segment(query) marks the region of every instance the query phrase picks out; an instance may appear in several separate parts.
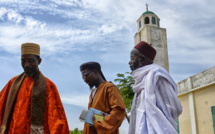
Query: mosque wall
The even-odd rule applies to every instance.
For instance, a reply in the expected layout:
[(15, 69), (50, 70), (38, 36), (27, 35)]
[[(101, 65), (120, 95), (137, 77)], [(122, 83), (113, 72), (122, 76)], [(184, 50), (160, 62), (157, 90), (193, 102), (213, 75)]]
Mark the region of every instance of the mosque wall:
[(202, 89), (195, 92), (194, 93), (194, 97), (196, 113), (197, 131), (200, 134), (212, 134), (214, 133), (213, 126), (213, 121), (211, 107), (214, 106), (215, 106), (215, 84), (213, 84), (207, 87)]
[(135, 34), (134, 41), (135, 39), (135, 45), (136, 45), (141, 41), (145, 41), (149, 43), (150, 41), (151, 43), (150, 38), (150, 34), (148, 34), (150, 30), (149, 28), (151, 27), (148, 26), (146, 26), (142, 28), (140, 32), (139, 30), (139, 32)]
[(215, 67), (209, 69), (186, 79), (177, 83), (178, 87), (178, 97), (181, 102), (183, 109), (183, 111), (179, 118), (179, 129), (181, 134), (192, 134), (196, 133), (201, 134), (212, 134), (215, 132), (214, 128), (215, 124), (215, 117), (214, 119), (213, 116), (212, 109), (215, 108)]
[(156, 56), (154, 60), (155, 63), (163, 67), (168, 71), (169, 71), (168, 54), (167, 44), (166, 29), (157, 27), (150, 27), (151, 39), (150, 38), (152, 46), (157, 50), (157, 52)]
[[(185, 133), (182, 132), (186, 132), (186, 134), (190, 134), (192, 134), (191, 123), (190, 115), (189, 102), (189, 97), (188, 95), (184, 95), (180, 97), (179, 98), (179, 99), (181, 103), (181, 104), (183, 107), (183, 111), (181, 115), (180, 114), (179, 123), (179, 131), (181, 134), (185, 134)], [(181, 118), (182, 117), (184, 118)]]

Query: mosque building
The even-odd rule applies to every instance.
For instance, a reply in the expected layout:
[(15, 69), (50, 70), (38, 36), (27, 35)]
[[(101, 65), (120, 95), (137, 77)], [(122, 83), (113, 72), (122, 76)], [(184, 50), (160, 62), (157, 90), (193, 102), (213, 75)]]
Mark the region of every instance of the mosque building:
[[(177, 131), (182, 134), (215, 134), (215, 76), (215, 67), (212, 68), (187, 78), (177, 83), (178, 89), (178, 97), (182, 105), (183, 109), (182, 113), (177, 121), (178, 125)], [(148, 6), (146, 3), (146, 11), (141, 15), (137, 21), (137, 25), (138, 31), (134, 37), (135, 45), (141, 41), (145, 41), (152, 45), (156, 49), (157, 53), (154, 62), (164, 67), (168, 72), (169, 70), (168, 54), (166, 28), (160, 28), (160, 18), (153, 12), (148, 10)]]

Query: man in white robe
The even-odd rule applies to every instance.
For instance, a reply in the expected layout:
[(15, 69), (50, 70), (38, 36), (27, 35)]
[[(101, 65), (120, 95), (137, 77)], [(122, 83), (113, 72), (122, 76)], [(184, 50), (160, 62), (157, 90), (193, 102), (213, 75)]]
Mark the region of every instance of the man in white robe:
[(132, 89), (135, 93), (133, 101), (131, 113), (129, 130), (129, 134), (177, 134), (176, 130), (177, 126), (176, 121), (182, 111), (182, 107), (177, 97), (177, 88), (176, 84), (167, 71), (162, 67), (153, 63), (156, 54), (156, 50), (146, 42), (142, 41), (132, 49), (130, 57), (131, 57), (129, 64), (132, 71), (132, 75), (135, 81), (135, 83)]

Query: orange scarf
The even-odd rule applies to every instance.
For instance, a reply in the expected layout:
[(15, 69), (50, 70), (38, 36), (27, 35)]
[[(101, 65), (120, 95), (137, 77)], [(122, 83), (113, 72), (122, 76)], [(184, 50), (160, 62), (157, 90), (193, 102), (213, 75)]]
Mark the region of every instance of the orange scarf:
[[(31, 105), (30, 124), (30, 133), (32, 134), (36, 133), (34, 134), (40, 133), (40, 134), (44, 133), (44, 116), (46, 100), (46, 80), (42, 73), (39, 71), (38, 71), (35, 76), (33, 85), (32, 90), (31, 101)], [(5, 108), (3, 115), (2, 124), (0, 128), (0, 134), (6, 134), (9, 126), (13, 111), (15, 103), (16, 103), (16, 98), (20, 87), (23, 81), (26, 76), (25, 73), (20, 74), (13, 83), (7, 97)]]

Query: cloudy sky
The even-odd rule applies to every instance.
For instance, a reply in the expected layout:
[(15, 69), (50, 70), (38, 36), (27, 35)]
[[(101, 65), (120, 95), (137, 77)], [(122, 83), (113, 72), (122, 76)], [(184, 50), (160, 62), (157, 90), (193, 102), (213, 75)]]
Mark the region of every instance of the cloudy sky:
[[(160, 19), (160, 26), (167, 29), (167, 36), (170, 72), (175, 81), (177, 82), (215, 66), (214, 60), (215, 58), (215, 1), (211, 0), (157, 0), (155, 1), (149, 0), (57, 0), (0, 0), (0, 59), (1, 63), (0, 68), (0, 91), (9, 80), (9, 79), (23, 71), (20, 64), (20, 44), (27, 42), (34, 42), (41, 45), (41, 52), (42, 62), (40, 66), (40, 70), (57, 85), (65, 109), (69, 124), (70, 129), (78, 128), (83, 129), (83, 123), (78, 120), (78, 116), (82, 109), (87, 108), (88, 97), (90, 93), (88, 86), (83, 81), (79, 69), (80, 64), (90, 61), (96, 61), (101, 63), (102, 69), (108, 81), (112, 81), (116, 78), (116, 74), (130, 71), (128, 64), (130, 51), (134, 45), (134, 36), (137, 31), (137, 26), (136, 22), (142, 13), (146, 11), (145, 4), (148, 3), (150, 11), (153, 11)], [(125, 120), (120, 129), (122, 133), (127, 133), (127, 124)]]

